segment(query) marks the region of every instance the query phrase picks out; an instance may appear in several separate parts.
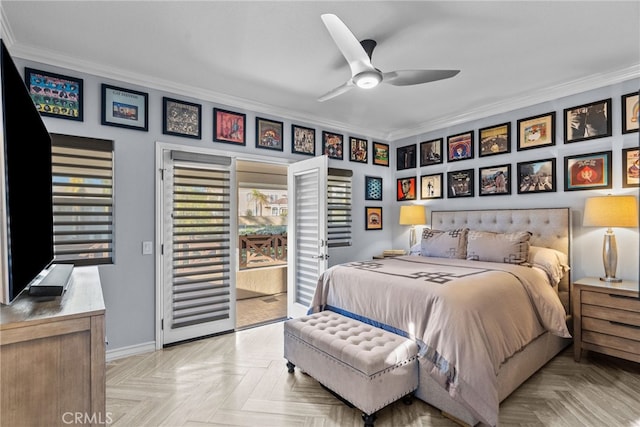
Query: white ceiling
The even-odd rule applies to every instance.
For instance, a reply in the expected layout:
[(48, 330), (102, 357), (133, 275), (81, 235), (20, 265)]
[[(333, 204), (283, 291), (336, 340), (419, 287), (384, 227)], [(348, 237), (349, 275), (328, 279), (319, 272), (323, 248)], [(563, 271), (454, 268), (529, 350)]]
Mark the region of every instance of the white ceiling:
[[(640, 77), (640, 1), (467, 1), (182, 1), (2, 1), (2, 35), (13, 56), (167, 91), (183, 97), (215, 102), (237, 110), (249, 110), (302, 124), (306, 123), (387, 140), (393, 140), (634, 78)], [(321, 104), (316, 98), (350, 78), (349, 68), (319, 17), (323, 13), (335, 13), (359, 39), (371, 38), (378, 42), (371, 62), (384, 72), (399, 69), (461, 69), (458, 77), (411, 87), (382, 85), (370, 90), (356, 89)]]

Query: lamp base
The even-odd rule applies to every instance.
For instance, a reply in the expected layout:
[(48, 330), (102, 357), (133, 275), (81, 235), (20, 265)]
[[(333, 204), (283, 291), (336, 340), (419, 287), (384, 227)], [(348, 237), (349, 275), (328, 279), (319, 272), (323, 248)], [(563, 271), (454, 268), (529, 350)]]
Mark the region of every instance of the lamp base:
[(614, 277), (600, 277), (599, 280), (605, 282), (614, 283), (618, 283), (623, 281), (622, 279)]

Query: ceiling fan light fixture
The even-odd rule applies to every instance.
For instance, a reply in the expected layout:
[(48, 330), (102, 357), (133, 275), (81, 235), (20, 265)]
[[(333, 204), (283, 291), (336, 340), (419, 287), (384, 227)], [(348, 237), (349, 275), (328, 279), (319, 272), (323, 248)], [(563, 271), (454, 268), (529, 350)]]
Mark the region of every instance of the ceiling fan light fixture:
[(353, 77), (353, 82), (359, 87), (365, 89), (370, 89), (378, 85), (382, 81), (382, 77), (381, 73), (374, 71), (365, 71), (358, 74)]

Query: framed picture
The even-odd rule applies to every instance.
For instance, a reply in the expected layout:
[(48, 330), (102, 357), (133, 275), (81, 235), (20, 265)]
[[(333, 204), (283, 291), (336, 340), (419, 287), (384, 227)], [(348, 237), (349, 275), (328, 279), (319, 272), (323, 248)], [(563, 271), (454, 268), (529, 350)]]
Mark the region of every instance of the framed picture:
[(37, 70), (30, 68), (25, 68), (25, 82), (32, 100), (40, 115), (79, 121), (83, 121), (83, 79)]
[(443, 146), (443, 138), (433, 140), (420, 143), (420, 166), (426, 166), (430, 165), (443, 163), (443, 158), (442, 154)]
[(364, 163), (368, 163), (368, 141), (360, 138), (351, 137), (349, 138), (350, 144), (350, 161)]
[(256, 118), (256, 137), (255, 144), (256, 148), (260, 148), (283, 151), (283, 122), (257, 117)]
[(382, 207), (365, 207), (365, 230), (382, 230), (383, 226), (382, 213)]
[(549, 159), (521, 162), (517, 164), (517, 189), (518, 194), (535, 193), (552, 192), (556, 191), (556, 158), (549, 158)]
[(479, 168), (478, 179), (479, 177), (479, 196), (502, 195), (511, 195), (511, 165), (509, 164), (489, 167)]
[(322, 134), (324, 150), (324, 154), (328, 155), (328, 158), (332, 159), (336, 159), (343, 160), (343, 135), (330, 132), (326, 131), (323, 131)]
[(468, 170), (451, 171), (447, 173), (448, 198), (470, 197), (474, 197), (474, 169), (466, 169)]
[(141, 92), (112, 86), (106, 84), (102, 84), (102, 125), (112, 126), (144, 131), (148, 131), (148, 94)]
[(622, 149), (622, 175), (623, 173), (622, 185), (624, 188), (640, 186), (640, 172), (639, 155), (640, 149), (637, 147)]
[(639, 92), (633, 92), (622, 96), (622, 134), (638, 132), (640, 119), (639, 102)]
[(383, 181), (381, 177), (365, 176), (365, 200), (370, 200), (383, 201)]
[(470, 159), (474, 157), (473, 149), (474, 137), (473, 131), (461, 133), (447, 137), (448, 155), (448, 161), (456, 161)]
[(373, 164), (378, 165), (385, 166), (389, 167), (389, 145), (384, 143), (377, 142), (373, 142), (373, 148), (372, 152), (373, 160)]
[(316, 137), (315, 129), (292, 124), (292, 153), (315, 156), (316, 144)]
[(483, 128), (479, 130), (479, 139), (480, 143), (479, 148), (479, 157), (482, 157), (507, 153), (511, 153), (511, 123), (509, 122), (498, 125)]
[(517, 150), (519, 151), (555, 145), (555, 112), (544, 114), (523, 119), (517, 120), (518, 137)]
[(438, 174), (425, 175), (421, 176), (420, 199), (439, 199), (443, 198), (443, 173), (436, 173)]
[(406, 178), (401, 178), (397, 179), (397, 201), (416, 200), (416, 177), (408, 177)]
[(611, 175), (611, 157), (612, 151), (606, 151), (591, 154), (568, 156), (564, 157), (565, 182), (564, 191), (572, 191), (598, 189), (608, 189), (612, 188)]
[(403, 170), (417, 167), (416, 166), (416, 144), (400, 147), (397, 148), (397, 170)]
[(611, 108), (612, 98), (565, 109), (564, 110), (564, 143), (570, 143), (610, 136), (612, 135), (611, 114)]
[(246, 145), (246, 115), (244, 114), (217, 108), (214, 108), (213, 113), (213, 119), (214, 141), (239, 145)]
[(169, 98), (163, 96), (163, 134), (193, 138), (197, 139), (201, 139), (201, 105)]

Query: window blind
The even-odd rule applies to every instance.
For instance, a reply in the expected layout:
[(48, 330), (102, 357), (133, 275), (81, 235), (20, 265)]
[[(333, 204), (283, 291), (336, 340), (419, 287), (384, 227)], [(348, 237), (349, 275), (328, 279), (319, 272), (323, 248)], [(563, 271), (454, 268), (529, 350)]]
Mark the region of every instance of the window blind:
[(52, 142), (53, 212), (54, 260), (58, 263), (72, 263), (76, 265), (92, 265), (113, 263), (113, 141), (54, 134), (51, 134)]
[(351, 230), (352, 218), (351, 214), (352, 206), (352, 171), (341, 169), (329, 168), (327, 179), (327, 235), (328, 247), (338, 247), (351, 246), (352, 242)]

